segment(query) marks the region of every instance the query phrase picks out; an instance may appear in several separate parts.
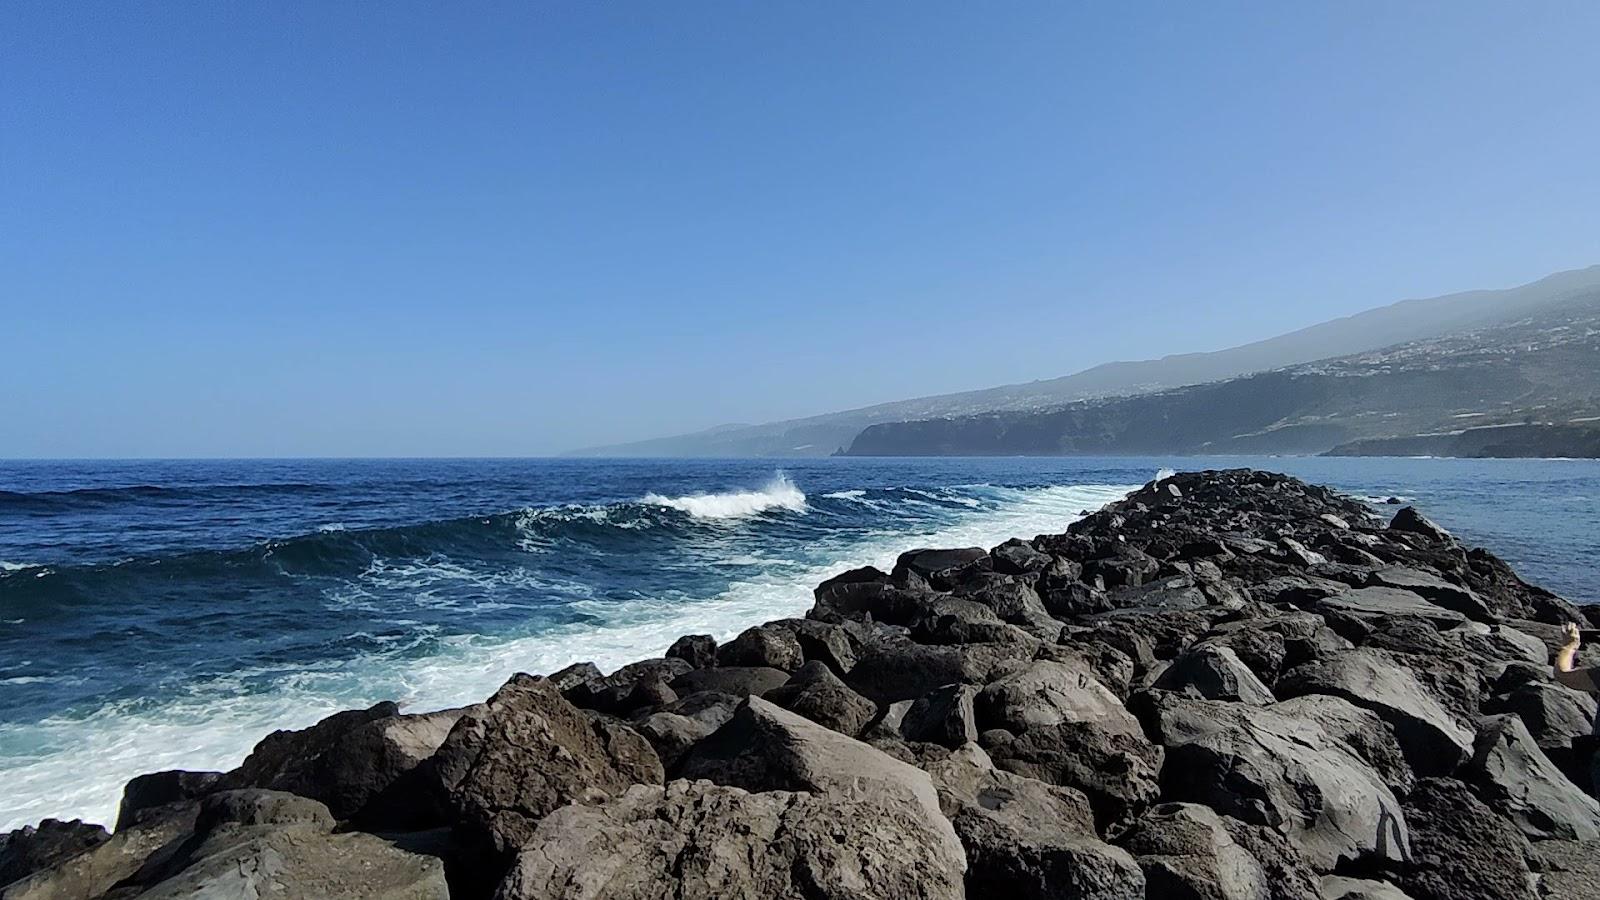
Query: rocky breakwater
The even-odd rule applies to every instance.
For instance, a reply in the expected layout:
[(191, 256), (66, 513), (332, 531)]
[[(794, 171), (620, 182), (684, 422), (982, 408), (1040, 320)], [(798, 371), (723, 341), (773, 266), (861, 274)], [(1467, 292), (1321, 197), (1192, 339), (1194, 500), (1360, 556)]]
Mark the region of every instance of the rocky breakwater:
[(1154, 483), (1059, 533), (983, 549), (912, 550), (890, 572), (856, 569), (820, 585), (807, 618), (767, 622), (721, 645), (706, 636), (684, 636), (663, 655), (606, 674), (585, 663), (546, 676), (516, 675), (482, 705), (416, 716), (384, 704), (267, 737), (234, 772), (154, 772), (128, 784), (116, 830), (55, 821), (11, 834), (0, 849), (1, 898), (245, 896), (387, 898), (1036, 898), (1261, 900), (1600, 897), (1600, 804), (1588, 793), (1594, 701), (1551, 681), (1548, 658), (1564, 624), (1586, 612), (1522, 580), (1488, 551), (1467, 548), (1409, 507), (1385, 522), (1357, 502), (1280, 475), (1242, 470), (1178, 475)]

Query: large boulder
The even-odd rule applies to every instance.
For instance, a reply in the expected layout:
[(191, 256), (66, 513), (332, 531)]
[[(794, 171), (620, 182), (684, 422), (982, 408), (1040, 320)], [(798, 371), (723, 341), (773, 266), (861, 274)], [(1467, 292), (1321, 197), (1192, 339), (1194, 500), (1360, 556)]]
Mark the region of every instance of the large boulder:
[(845, 680), (853, 689), (880, 705), (887, 705), (903, 700), (915, 700), (942, 686), (958, 683), (985, 684), (1001, 673), (1016, 669), (1032, 658), (1037, 648), (1032, 644), (1018, 642), (947, 645), (926, 645), (901, 637), (885, 635), (864, 647), (860, 658)]
[[(1121, 837), (1118, 844), (1136, 856), (1146, 879), (1149, 897), (1167, 900), (1299, 900), (1314, 895), (1314, 878), (1276, 832), (1222, 816), (1206, 806), (1173, 802), (1152, 808)], [(1238, 834), (1248, 843), (1258, 843), (1269, 858), (1265, 862), (1234, 835)]]
[(1590, 840), (1600, 838), (1600, 803), (1569, 780), (1541, 751), (1518, 716), (1503, 714), (1483, 718), (1472, 758), (1464, 774), (1478, 792), (1501, 816), (1509, 818), (1530, 839)]
[(1448, 609), (1480, 622), (1492, 621), (1497, 618), (1482, 598), (1469, 588), (1448, 581), (1424, 570), (1403, 566), (1387, 566), (1370, 572), (1367, 582), (1369, 586), (1395, 588), (1411, 592), (1438, 606)]
[(1130, 854), (1101, 841), (1095, 833), (1091, 812), (1083, 796), (1074, 790), (1048, 785), (994, 768), (987, 756), (974, 744), (967, 744), (928, 770), (938, 788), (940, 803), (960, 838), (968, 856), (967, 896), (1002, 896), (1038, 900), (1070, 897), (1085, 900), (1142, 900), (1145, 896), (1144, 878)]
[(1467, 621), (1467, 617), (1461, 613), (1437, 605), (1411, 591), (1392, 587), (1363, 587), (1349, 590), (1312, 602), (1309, 607), (1314, 611), (1329, 617), (1346, 616), (1358, 620), (1369, 621), (1391, 616), (1415, 616), (1426, 620), (1441, 628), (1450, 628)]
[(788, 682), (790, 678), (789, 673), (777, 668), (762, 666), (720, 666), (716, 668), (699, 669), (684, 673), (676, 677), (669, 685), (680, 698), (695, 693), (711, 691), (739, 696), (761, 695)]
[(665, 697), (662, 688), (694, 668), (689, 661), (678, 657), (666, 657), (636, 662), (622, 667), (609, 675), (595, 677), (593, 664), (579, 664), (583, 669), (575, 671), (573, 666), (550, 677), (563, 696), (576, 707), (605, 713), (622, 715), (643, 707), (672, 701)]
[(1154, 687), (1204, 699), (1223, 700), (1261, 705), (1277, 701), (1272, 692), (1239, 657), (1231, 647), (1202, 643), (1191, 648), (1172, 662), (1155, 681)]
[(1036, 661), (1021, 670), (993, 681), (979, 693), (976, 704), (980, 729), (1002, 728), (1018, 733), (1063, 722), (1094, 722), (1107, 731), (1132, 735), (1140, 733), (1138, 721), (1125, 709), (1120, 698), (1101, 683), (1091, 667), (1070, 659)]
[(1276, 685), (1278, 696), (1288, 698), (1316, 693), (1333, 695), (1370, 710), (1390, 724), (1413, 770), (1422, 775), (1450, 773), (1471, 754), (1473, 735), (1418, 680), (1411, 670), (1384, 651), (1363, 648), (1326, 655), (1304, 664), (1285, 674)]
[(137, 896), (144, 900), (174, 900), (197, 897), (275, 897), (293, 900), (338, 897), (353, 900), (446, 900), (450, 896), (440, 858), (402, 849), (389, 841), (361, 832), (331, 834), (335, 820), (327, 808), (313, 800), (279, 792), (245, 790), (216, 793), (203, 800), (194, 835), (171, 857), (141, 871), (134, 880), (150, 886)]
[(937, 587), (948, 588), (947, 578), (959, 571), (987, 559), (987, 552), (981, 548), (965, 548), (961, 549), (917, 549), (901, 553), (890, 575), (896, 579), (904, 579), (908, 573), (916, 575)]
[(486, 703), (462, 716), (436, 753), (432, 774), (448, 806), (468, 840), (502, 858), (520, 846), (543, 816), (570, 802), (598, 803), (639, 783), (660, 784), (665, 778), (659, 758), (649, 743), (629, 728), (590, 716), (572, 705), (545, 679), (518, 673)]
[(1323, 877), (1320, 881), (1320, 900), (1414, 900), (1402, 890), (1388, 882), (1334, 875)]
[(1539, 896), (1548, 900), (1590, 900), (1600, 896), (1600, 841), (1577, 841), (1549, 840), (1533, 844), (1530, 862), (1539, 880)]
[(639, 786), (600, 806), (571, 805), (557, 811), (540, 822), (495, 894), (496, 900), (546, 900), (550, 898), (592, 898), (596, 900), (708, 900), (737, 897), (836, 900), (863, 897), (950, 900), (963, 898), (962, 875), (966, 864), (958, 843), (931, 829), (923, 805), (906, 793), (890, 792), (781, 791), (752, 792), (703, 781), (674, 781), (665, 786)]
[(716, 692), (701, 692), (686, 696), (677, 702), (634, 721), (631, 726), (647, 739), (655, 749), (665, 769), (670, 772), (688, 749), (717, 730), (727, 721), (744, 697)]
[(1167, 749), (1161, 776), (1163, 798), (1204, 804), (1227, 816), (1282, 831), (1316, 873), (1329, 873), (1343, 861), (1404, 858), (1408, 829), (1395, 794), (1357, 753), (1315, 721), (1296, 717), (1275, 708), (1186, 698), (1163, 692), (1147, 692), (1132, 699), (1152, 739)]
[(83, 851), (68, 856), (51, 867), (38, 870), (0, 889), (0, 900), (78, 900), (101, 897), (118, 884), (138, 873), (153, 857), (189, 836), (195, 824), (199, 803), (191, 802), (179, 805), (164, 815), (146, 818)]
[(935, 743), (953, 749), (977, 740), (978, 732), (974, 703), (978, 690), (974, 685), (946, 685), (913, 702), (900, 716), (899, 733), (906, 741)]
[(25, 826), (0, 837), (0, 885), (10, 884), (36, 872), (52, 868), (68, 859), (104, 844), (111, 836), (103, 826), (85, 823), (80, 820), (63, 821), (45, 818), (37, 827)]
[(942, 813), (928, 773), (889, 757), (870, 746), (819, 725), (757, 697), (749, 697), (725, 726), (696, 746), (681, 761), (677, 773), (681, 778), (706, 780), (751, 791), (792, 791), (839, 794), (855, 798), (888, 795), (909, 798), (923, 813), (926, 834), (936, 836), (945, 846), (937, 852), (943, 857), (960, 858), (960, 844)]
[(748, 628), (732, 640), (717, 649), (716, 658), (718, 666), (766, 667), (792, 673), (804, 663), (804, 653), (797, 636), (790, 630), (770, 624)]
[(1164, 750), (1146, 740), (1143, 735), (1107, 730), (1091, 722), (1062, 722), (1055, 725), (1034, 728), (1017, 737), (1003, 731), (985, 732), (985, 746), (998, 768), (1049, 784), (1073, 788), (1088, 797), (1095, 812), (1097, 829), (1112, 833), (1157, 798)]
[(1391, 880), (1415, 900), (1533, 900), (1535, 894), (1527, 860), (1531, 848), (1513, 825), (1475, 797), (1465, 784), (1449, 779), (1424, 779), (1407, 799), (1403, 815), (1412, 825), (1411, 856), (1407, 864), (1394, 866)]
[(148, 815), (157, 814), (171, 805), (199, 799), (216, 788), (224, 773), (204, 771), (167, 770), (136, 776), (125, 785), (115, 829), (120, 831)]
[(818, 659), (807, 663), (785, 684), (765, 693), (766, 699), (826, 727), (852, 737), (857, 736), (878, 714), (877, 706), (845, 685), (826, 664)]

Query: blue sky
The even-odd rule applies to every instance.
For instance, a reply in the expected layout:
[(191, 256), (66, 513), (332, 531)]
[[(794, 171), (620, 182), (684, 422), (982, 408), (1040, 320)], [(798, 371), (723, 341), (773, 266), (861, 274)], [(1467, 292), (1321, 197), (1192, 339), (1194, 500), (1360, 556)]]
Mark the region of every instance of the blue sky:
[(70, 4), (17, 1), (0, 9), (0, 456), (521, 455), (1060, 375), (1103, 361), (1226, 347), (1403, 298), (1518, 283), (1600, 261), (1600, 82), (1593, 70), (1600, 6), (1592, 3), (960, 3)]

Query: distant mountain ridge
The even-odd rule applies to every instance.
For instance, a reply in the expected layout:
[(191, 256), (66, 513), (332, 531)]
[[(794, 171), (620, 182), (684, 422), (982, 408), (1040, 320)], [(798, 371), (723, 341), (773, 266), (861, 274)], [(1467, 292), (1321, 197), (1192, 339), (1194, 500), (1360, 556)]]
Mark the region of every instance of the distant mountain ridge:
[(727, 425), (689, 434), (583, 449), (571, 455), (594, 456), (821, 456), (849, 446), (866, 427), (880, 424), (1008, 412), (1040, 412), (1084, 400), (1149, 393), (1365, 352), (1501, 322), (1600, 288), (1600, 265), (1555, 274), (1523, 286), (1500, 290), (1482, 290), (1402, 301), (1271, 338), (1219, 351), (1181, 354), (1150, 360), (1106, 363), (1060, 378), (886, 403), (845, 411), (757, 425)]
[(1572, 295), (1562, 302), (1525, 309), (1514, 319), (1372, 351), (1165, 391), (1077, 402), (1051, 410), (1003, 412), (871, 425), (851, 443), (849, 456), (1004, 455), (1165, 455), (1337, 453), (1341, 455), (1589, 456), (1600, 444), (1600, 287)]

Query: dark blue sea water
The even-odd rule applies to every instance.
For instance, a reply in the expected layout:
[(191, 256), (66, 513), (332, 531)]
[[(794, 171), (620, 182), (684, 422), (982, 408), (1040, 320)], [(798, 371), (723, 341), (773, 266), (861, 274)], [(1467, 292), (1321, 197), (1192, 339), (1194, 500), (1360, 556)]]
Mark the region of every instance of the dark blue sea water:
[(0, 462), (0, 829), (56, 814), (108, 820), (128, 776), (162, 768), (226, 768), (272, 728), (301, 727), (335, 710), (393, 698), (418, 711), (482, 700), (513, 671), (547, 671), (584, 658), (608, 667), (659, 653), (679, 634), (702, 632), (725, 638), (754, 623), (805, 611), (814, 583), (848, 566), (892, 563), (896, 553), (918, 545), (983, 545), (1054, 530), (1170, 468), (1248, 464), (1295, 474), (1369, 498), (1403, 497), (1464, 537), (1495, 549), (1528, 577), (1578, 601), (1600, 600), (1600, 578), (1592, 569), (1600, 536), (1600, 462), (1285, 459), (1112, 459), (850, 460), (771, 461), (415, 460)]

